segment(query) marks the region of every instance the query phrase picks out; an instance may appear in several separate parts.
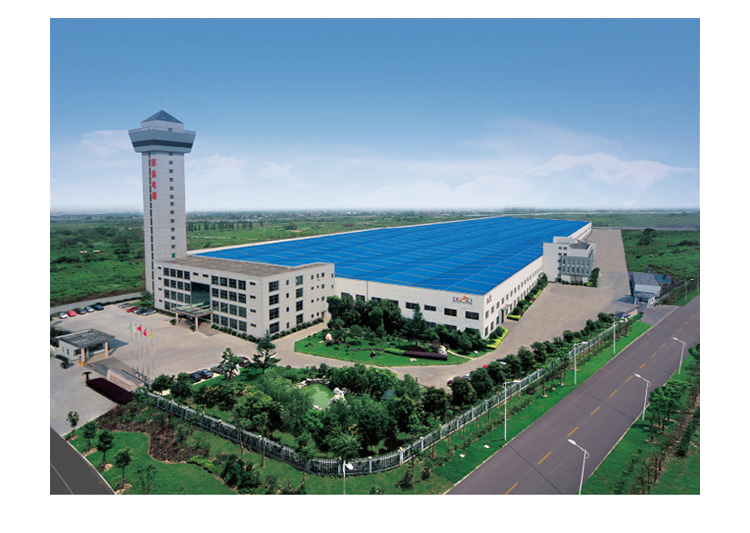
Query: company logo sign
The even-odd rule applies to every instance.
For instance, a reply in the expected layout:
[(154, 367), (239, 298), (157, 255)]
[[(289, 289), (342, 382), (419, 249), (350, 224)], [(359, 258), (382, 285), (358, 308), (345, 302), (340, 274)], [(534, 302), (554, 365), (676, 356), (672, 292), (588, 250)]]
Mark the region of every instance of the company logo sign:
[(453, 302), (456, 303), (469, 305), (473, 305), (473, 299), (465, 295), (461, 296), (463, 297), (458, 297), (454, 296), (453, 298)]

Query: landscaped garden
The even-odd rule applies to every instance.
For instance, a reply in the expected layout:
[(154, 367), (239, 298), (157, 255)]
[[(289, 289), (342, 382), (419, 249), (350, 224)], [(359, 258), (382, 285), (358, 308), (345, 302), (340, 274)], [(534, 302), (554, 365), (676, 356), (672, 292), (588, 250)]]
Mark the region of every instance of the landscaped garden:
[[(245, 417), (248, 427), (286, 442), (304, 456), (348, 457), (382, 452), (390, 446), (409, 441), (441, 420), (447, 420), (503, 385), (503, 380), (521, 376), (499, 363), (475, 371), (452, 396), (441, 389), (423, 388), (410, 377), (400, 381), (387, 369), (358, 365), (336, 369), (324, 366), (295, 369), (277, 367), (268, 355), (259, 354), (255, 365), (244, 368), (238, 375), (224, 375), (192, 386), (183, 376), (171, 377), (173, 389), (166, 395), (201, 409), (224, 415), (231, 424)], [(229, 492), (264, 494), (302, 493), (317, 494), (342, 494), (343, 479), (306, 473), (199, 428), (187, 420), (164, 413), (143, 402), (139, 393), (134, 401), (107, 414), (96, 421), (88, 443), (82, 427), (73, 443), (80, 451), (95, 450), (87, 456), (94, 466), (106, 468), (103, 475), (113, 487), (123, 489), (126, 494), (176, 494), (185, 493), (218, 494)], [(501, 410), (493, 409), (400, 467), (376, 474), (346, 477), (347, 494), (438, 494), (446, 491), (505, 444)], [(514, 437), (574, 388), (572, 380), (564, 378), (569, 370), (565, 365), (525, 390), (509, 407), (508, 438)], [(345, 398), (320, 411), (311, 407), (313, 395), (296, 385), (306, 377), (326, 376), (329, 387), (347, 388)], [(604, 344), (600, 351), (578, 359), (579, 384), (611, 359), (613, 351)], [(649, 327), (636, 321), (630, 333), (617, 341), (618, 353)], [(583, 330), (575, 333), (568, 332), (551, 344), (561, 347), (595, 332)], [(98, 444), (103, 431), (109, 432), (113, 442), (102, 452)], [(500, 379), (489, 389), (481, 388), (485, 372)], [(230, 401), (227, 390), (234, 391), (234, 406), (228, 409)], [(116, 457), (130, 453), (131, 461), (118, 461)], [(295, 403), (302, 418), (293, 416)], [(160, 379), (162, 387), (169, 379)]]
[(295, 342), (295, 351), (359, 363), (388, 367), (394, 366), (451, 365), (463, 363), (468, 359), (481, 356), (497, 348), (508, 331), (499, 326), (485, 339), (481, 338), (478, 330), (472, 329), (457, 331), (442, 325), (430, 328), (419, 307), (415, 307), (411, 318), (404, 317), (398, 305), (388, 300), (370, 301), (355, 300), (348, 294), (341, 298), (333, 296), (328, 298), (330, 318), (327, 329)]

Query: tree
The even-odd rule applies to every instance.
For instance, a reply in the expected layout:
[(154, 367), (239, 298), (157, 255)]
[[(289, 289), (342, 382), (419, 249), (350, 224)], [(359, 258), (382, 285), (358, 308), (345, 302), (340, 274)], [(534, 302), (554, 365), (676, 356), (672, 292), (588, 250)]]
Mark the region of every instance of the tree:
[(425, 340), (428, 335), (428, 326), (425, 320), (418, 304), (413, 310), (413, 314), (411, 319), (405, 322), (403, 330), (403, 335), (408, 339), (414, 341)]
[(222, 354), (222, 361), (220, 366), (228, 382), (234, 374), (238, 374), (238, 369), (242, 362), (242, 358), (233, 354), (232, 348), (227, 347)]
[(453, 380), (450, 386), (452, 393), (452, 398), (451, 400), (453, 405), (459, 408), (472, 404), (476, 401), (476, 393), (471, 383), (467, 378), (462, 377), (458, 377)]
[(153, 392), (160, 393), (166, 390), (171, 390), (171, 389), (175, 382), (174, 377), (165, 374), (161, 374), (155, 378), (152, 382), (150, 387)]
[(446, 418), (449, 406), (448, 397), (444, 389), (430, 386), (425, 391), (422, 398), (422, 405), (426, 416), (432, 416), (441, 421), (442, 421)]
[(302, 473), (302, 486), (304, 486), (306, 482), (307, 465), (315, 458), (315, 448), (311, 445), (312, 437), (308, 431), (304, 430), (297, 436), (296, 440), (295, 455), (303, 464)]
[(125, 447), (116, 453), (114, 461), (114, 465), (122, 470), (122, 477), (121, 484), (124, 485), (125, 481), (125, 471), (126, 467), (130, 465), (132, 461), (132, 452), (131, 448)]
[(98, 429), (98, 425), (96, 421), (90, 421), (82, 426), (82, 429), (81, 433), (84, 439), (86, 439), (87, 446), (86, 450), (90, 450), (92, 448), (92, 444), (93, 440), (96, 436)]
[(177, 375), (177, 377), (171, 385), (170, 390), (172, 396), (179, 401), (182, 401), (192, 396), (192, 380), (188, 373), (182, 372)]
[(136, 484), (142, 494), (150, 494), (153, 489), (157, 472), (156, 468), (152, 465), (149, 465), (144, 468), (137, 468), (136, 473), (137, 479)]
[(70, 411), (67, 416), (67, 420), (70, 425), (72, 429), (70, 434), (66, 437), (69, 438), (74, 435), (75, 429), (79, 421), (79, 417), (78, 413), (74, 411)]
[(484, 368), (479, 368), (471, 372), (471, 384), (479, 398), (486, 398), (492, 392), (494, 383), (488, 372), (488, 370)]
[(97, 450), (102, 452), (102, 468), (106, 463), (106, 453), (113, 448), (114, 444), (114, 435), (110, 431), (105, 429), (101, 431), (98, 438), (97, 445)]
[(240, 429), (257, 432), (263, 437), (262, 456), (262, 464), (264, 464), (265, 456), (265, 449), (266, 437), (270, 436), (273, 430), (272, 422), (274, 418), (279, 416), (280, 406), (267, 394), (259, 390), (251, 390), (245, 397), (243, 401), (234, 407), (235, 423)]
[(266, 331), (265, 335), (260, 339), (257, 345), (257, 353), (253, 355), (253, 366), (260, 369), (263, 373), (268, 368), (276, 365), (281, 360), (274, 357), (275, 353), (275, 346), (271, 341), (270, 333)]

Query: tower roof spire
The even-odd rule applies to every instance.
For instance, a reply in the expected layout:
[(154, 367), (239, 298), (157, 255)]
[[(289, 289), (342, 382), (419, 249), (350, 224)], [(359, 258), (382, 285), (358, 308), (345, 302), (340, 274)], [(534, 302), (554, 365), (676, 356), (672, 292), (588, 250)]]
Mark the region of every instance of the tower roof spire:
[(182, 122), (165, 111), (161, 110), (156, 113), (141, 122), (146, 122), (156, 120), (172, 122), (183, 124)]

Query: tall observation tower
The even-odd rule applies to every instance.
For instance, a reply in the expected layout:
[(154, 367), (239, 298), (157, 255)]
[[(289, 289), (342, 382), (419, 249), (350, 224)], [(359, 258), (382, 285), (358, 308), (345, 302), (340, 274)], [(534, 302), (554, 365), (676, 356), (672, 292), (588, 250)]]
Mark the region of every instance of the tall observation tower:
[(146, 289), (155, 295), (155, 261), (183, 258), (187, 255), (184, 154), (190, 153), (195, 137), (195, 132), (184, 130), (183, 123), (162, 109), (141, 122), (141, 127), (128, 132), (135, 151), (142, 154), (143, 197), (144, 205), (144, 234)]

